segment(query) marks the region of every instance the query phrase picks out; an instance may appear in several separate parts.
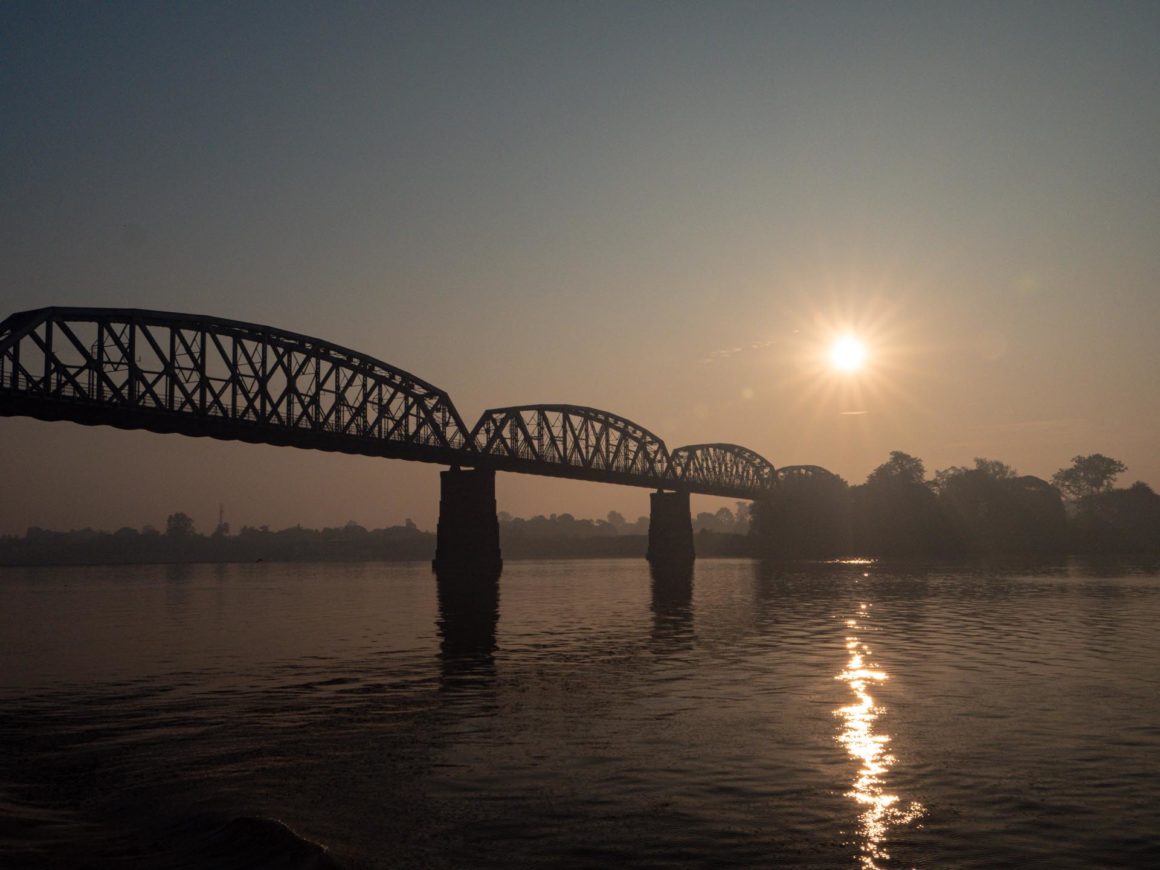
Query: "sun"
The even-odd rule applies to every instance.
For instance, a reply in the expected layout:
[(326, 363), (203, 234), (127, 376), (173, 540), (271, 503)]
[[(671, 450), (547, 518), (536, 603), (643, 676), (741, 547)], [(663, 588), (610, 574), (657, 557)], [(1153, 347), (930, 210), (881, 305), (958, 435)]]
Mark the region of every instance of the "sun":
[(867, 352), (865, 344), (857, 338), (851, 335), (845, 335), (836, 339), (830, 347), (829, 359), (833, 368), (842, 372), (852, 373), (861, 370), (866, 362)]

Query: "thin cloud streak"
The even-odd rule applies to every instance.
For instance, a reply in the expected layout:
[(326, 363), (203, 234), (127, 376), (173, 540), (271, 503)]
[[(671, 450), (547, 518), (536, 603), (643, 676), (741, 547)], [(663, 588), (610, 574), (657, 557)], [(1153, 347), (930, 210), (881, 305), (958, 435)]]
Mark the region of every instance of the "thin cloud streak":
[(742, 347), (740, 346), (712, 351), (708, 356), (698, 360), (698, 364), (711, 364), (717, 361), (763, 349), (773, 346), (778, 342), (774, 340), (751, 342), (748, 347)]

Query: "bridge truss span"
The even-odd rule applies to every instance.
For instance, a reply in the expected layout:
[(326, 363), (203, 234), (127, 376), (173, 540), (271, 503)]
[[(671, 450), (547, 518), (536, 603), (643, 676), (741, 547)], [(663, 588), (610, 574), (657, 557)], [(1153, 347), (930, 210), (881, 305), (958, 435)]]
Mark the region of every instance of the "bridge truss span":
[(798, 481), (838, 481), (839, 477), (823, 467), (812, 465), (796, 465), (794, 466), (783, 466), (777, 470), (777, 479), (779, 483), (784, 483)]
[(647, 487), (664, 487), (672, 484), (668, 451), (663, 441), (653, 433), (627, 419), (608, 412), (582, 406), (546, 404), (490, 409), (484, 412), (471, 433), (482, 463), (498, 469)]
[(756, 452), (738, 445), (725, 443), (710, 443), (684, 446), (674, 449), (670, 454), (672, 475), (691, 491), (705, 494), (739, 498), (754, 498), (770, 492), (777, 482), (777, 473), (773, 464)]
[(390, 364), (322, 340), (262, 325), (214, 317), (133, 309), (49, 307), (13, 314), (0, 323), (0, 416), (20, 416), (350, 453), (496, 471), (506, 471), (755, 500), (794, 480), (834, 476), (818, 466), (775, 467), (757, 453), (735, 444), (697, 444), (669, 451), (661, 438), (625, 417), (588, 407), (558, 403), (488, 409), (469, 431), (446, 392)]
[(362, 354), (314, 338), (254, 324), (218, 318), (132, 309), (44, 308), (12, 315), (0, 324), (0, 414), (101, 425), (444, 463), (456, 462), (463, 453), (474, 451), (468, 431), (446, 393), (406, 372)]

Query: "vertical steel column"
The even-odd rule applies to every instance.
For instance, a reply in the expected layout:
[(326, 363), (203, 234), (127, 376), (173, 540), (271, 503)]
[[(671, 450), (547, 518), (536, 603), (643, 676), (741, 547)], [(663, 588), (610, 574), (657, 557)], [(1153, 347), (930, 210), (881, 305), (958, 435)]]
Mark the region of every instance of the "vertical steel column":
[(198, 398), (200, 406), (200, 413), (205, 416), (208, 412), (207, 391), (208, 391), (207, 376), (207, 330), (201, 327), (198, 331), (199, 339), (199, 358), (197, 368), (199, 379), (199, 387)]
[(53, 338), (53, 322), (50, 317), (45, 323), (44, 355), (43, 378), (43, 389), (45, 393), (50, 395), (54, 392), (52, 388), (53, 358), (52, 346)]
[(168, 360), (162, 363), (166, 373), (166, 399), (167, 405), (166, 410), (176, 411), (176, 382), (177, 378), (176, 367), (176, 326), (168, 326), (169, 338)]
[(137, 403), (137, 387), (140, 374), (137, 363), (136, 346), (136, 324), (135, 319), (130, 319), (128, 326), (128, 339), (127, 348), (128, 352), (127, 369), (129, 381), (128, 396), (129, 405), (134, 408)]
[(103, 402), (105, 390), (103, 377), (105, 361), (105, 324), (104, 320), (97, 320), (96, 356), (95, 363), (90, 375), (90, 399)]

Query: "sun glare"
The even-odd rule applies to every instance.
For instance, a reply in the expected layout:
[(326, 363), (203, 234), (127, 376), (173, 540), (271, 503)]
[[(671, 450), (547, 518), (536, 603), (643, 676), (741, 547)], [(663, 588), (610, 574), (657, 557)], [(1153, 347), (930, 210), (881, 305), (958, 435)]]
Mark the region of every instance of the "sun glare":
[(866, 348), (863, 342), (850, 335), (839, 337), (830, 348), (830, 362), (835, 369), (845, 372), (855, 372), (862, 368), (866, 360)]
[[(918, 407), (910, 389), (917, 374), (910, 365), (919, 349), (913, 342), (916, 328), (903, 308), (872, 289), (859, 292), (812, 287), (795, 297), (786, 296), (786, 307), (776, 313), (792, 327), (792, 339), (787, 338), (784, 358), (771, 351), (771, 359), (785, 364), (779, 370), (779, 388), (792, 398), (794, 413), (820, 433), (836, 426), (834, 439), (869, 439), (878, 413)], [(869, 448), (868, 444), (844, 440), (833, 443), (859, 451)]]

